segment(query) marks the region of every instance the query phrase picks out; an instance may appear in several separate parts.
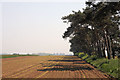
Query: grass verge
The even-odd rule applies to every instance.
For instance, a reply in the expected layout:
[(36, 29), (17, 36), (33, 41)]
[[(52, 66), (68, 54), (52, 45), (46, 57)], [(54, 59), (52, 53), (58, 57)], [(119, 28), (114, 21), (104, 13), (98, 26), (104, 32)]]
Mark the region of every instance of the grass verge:
[(83, 53), (79, 53), (78, 56), (79, 57), (86, 61), (87, 62), (95, 66), (96, 67), (98, 67), (96, 68), (104, 72), (105, 72), (110, 75), (111, 75), (115, 78), (119, 78), (120, 76), (120, 70), (119, 72), (120, 68), (118, 65), (120, 61), (120, 59), (111, 59), (109, 60), (105, 58), (99, 58), (95, 55), (89, 56), (87, 54)]

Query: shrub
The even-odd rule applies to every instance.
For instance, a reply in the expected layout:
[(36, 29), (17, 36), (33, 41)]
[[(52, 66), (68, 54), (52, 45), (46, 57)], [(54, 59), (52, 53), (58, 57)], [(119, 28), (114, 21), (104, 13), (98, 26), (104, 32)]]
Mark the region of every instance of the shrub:
[(99, 69), (111, 75), (116, 78), (118, 78), (119, 73), (120, 75), (119, 69), (120, 71), (120, 67), (118, 66), (120, 59), (111, 59), (109, 60), (105, 58), (99, 58), (95, 55), (89, 56), (87, 54), (83, 53), (79, 53), (78, 56), (79, 57), (83, 59), (97, 67)]
[(79, 54), (78, 52), (78, 57), (82, 57), (81, 58), (86, 55), (82, 52), (80, 52)]

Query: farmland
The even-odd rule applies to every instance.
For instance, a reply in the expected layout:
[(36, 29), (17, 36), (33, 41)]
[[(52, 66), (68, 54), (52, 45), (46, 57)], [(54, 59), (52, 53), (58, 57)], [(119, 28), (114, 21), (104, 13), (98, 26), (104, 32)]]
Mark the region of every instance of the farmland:
[(0, 58), (11, 58), (15, 57), (28, 56), (38, 56), (36, 55), (31, 55), (27, 54), (23, 55), (15, 54), (17, 55), (0, 55), (1, 57)]
[(21, 57), (7, 58), (2, 59), (2, 78), (108, 78), (110, 77), (106, 74), (100, 71), (99, 71), (89, 64), (79, 58), (75, 56), (25, 56)]

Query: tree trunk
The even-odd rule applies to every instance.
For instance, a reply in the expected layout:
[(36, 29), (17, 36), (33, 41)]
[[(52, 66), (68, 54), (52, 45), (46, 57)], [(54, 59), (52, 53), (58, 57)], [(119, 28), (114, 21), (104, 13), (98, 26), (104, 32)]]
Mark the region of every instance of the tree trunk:
[(98, 40), (98, 46), (97, 44), (98, 52), (99, 57), (102, 57), (102, 53), (100, 44), (100, 40)]
[(102, 55), (105, 59), (106, 58), (105, 49), (105, 44), (106, 43), (102, 42)]
[(105, 43), (106, 43), (107, 55), (108, 59), (112, 59), (111, 58), (109, 47), (109, 43), (107, 35), (105, 33)]
[(114, 60), (115, 58), (115, 51), (116, 50), (112, 49), (112, 54)]
[(112, 48), (110, 36), (106, 36), (108, 37), (108, 44), (109, 48), (110, 60), (112, 57)]

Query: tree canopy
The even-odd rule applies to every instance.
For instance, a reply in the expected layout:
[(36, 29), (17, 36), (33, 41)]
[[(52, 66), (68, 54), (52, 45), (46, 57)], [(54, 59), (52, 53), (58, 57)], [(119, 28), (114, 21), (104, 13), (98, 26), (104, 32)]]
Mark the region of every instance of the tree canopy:
[(85, 8), (82, 13), (80, 10), (76, 12), (74, 11), (73, 10), (73, 14), (70, 14), (66, 16), (62, 17), (62, 20), (64, 20), (64, 23), (70, 23), (70, 28), (69, 26), (63, 35), (63, 38), (70, 38), (69, 42), (71, 43), (70, 48), (71, 46), (70, 52), (71, 50), (74, 54), (76, 53), (83, 52), (89, 55), (97, 55), (99, 57), (106, 57), (105, 51), (106, 52), (107, 50), (107, 55), (108, 59), (114, 58), (115, 56), (115, 52), (120, 50), (120, 1), (118, 2), (96, 2), (98, 3), (92, 2), (86, 2), (86, 8)]

